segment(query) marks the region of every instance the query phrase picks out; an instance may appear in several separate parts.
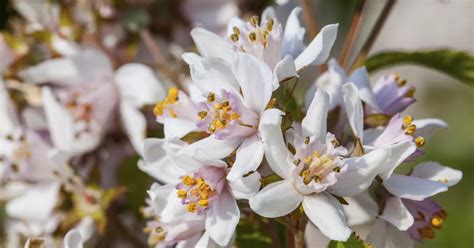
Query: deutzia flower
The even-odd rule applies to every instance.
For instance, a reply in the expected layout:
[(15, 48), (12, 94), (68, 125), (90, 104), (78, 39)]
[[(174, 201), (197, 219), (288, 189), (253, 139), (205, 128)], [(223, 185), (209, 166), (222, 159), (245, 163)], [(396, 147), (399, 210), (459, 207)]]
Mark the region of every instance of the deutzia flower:
[(290, 153), (283, 139), (281, 128), (281, 111), (275, 109), (267, 110), (264, 115), (271, 114), (272, 118), (262, 118), (269, 121), (261, 123), (262, 129), (262, 138), (264, 142), (266, 158), (273, 171), (284, 180), (270, 184), (261, 190), (257, 195), (250, 199), (250, 206), (257, 213), (265, 217), (279, 217), (290, 213), (302, 203), (306, 215), (312, 223), (318, 227), (324, 235), (334, 240), (347, 240), (351, 233), (342, 210), (342, 206), (334, 196), (351, 196), (363, 191), (370, 186), (380, 167), (389, 158), (389, 151), (385, 149), (379, 149), (371, 152), (361, 157), (347, 157), (347, 149), (340, 146), (332, 133), (326, 133), (326, 122), (329, 99), (329, 95), (324, 90), (318, 90), (305, 117), (302, 121), (301, 133), (295, 134), (294, 141), (295, 154)]
[[(278, 83), (283, 80), (292, 77), (297, 77), (297, 72), (309, 65), (320, 65), (326, 61), (336, 38), (337, 32), (338, 24), (334, 24), (328, 25), (322, 28), (320, 33), (312, 40), (310, 44), (306, 47), (303, 42), (305, 30), (301, 25), (298, 19), (301, 8), (295, 8), (289, 16), (284, 30), (277, 19), (273, 8), (269, 7), (262, 14), (261, 20), (256, 16), (252, 17), (249, 22), (236, 18), (230, 21), (228, 27), (228, 38), (225, 39), (202, 28), (196, 28), (190, 33), (201, 55), (206, 58), (220, 58), (231, 64), (234, 58), (234, 51), (244, 52), (253, 55), (266, 63), (275, 72), (275, 87), (278, 87)], [(186, 62), (191, 65), (201, 60), (197, 55), (191, 53), (187, 53), (182, 56)]]
[(43, 87), (42, 93), (45, 110), (53, 143), (58, 149), (76, 155), (96, 148), (107, 129), (112, 125), (114, 107), (119, 103), (120, 116), (125, 130), (138, 153), (142, 152), (142, 143), (145, 138), (146, 124), (145, 118), (139, 109), (144, 105), (153, 103), (164, 95), (164, 91), (160, 83), (149, 68), (140, 64), (128, 64), (124, 65), (114, 72), (109, 60), (103, 53), (98, 50), (90, 48), (78, 48), (69, 52), (69, 56), (48, 60), (20, 72), (20, 76), (28, 83), (37, 84), (50, 83), (54, 85), (52, 89), (47, 86)]
[(400, 79), (397, 75), (392, 75), (387, 76), (383, 76), (378, 80), (374, 86), (373, 91), (375, 95), (378, 105), (383, 113), (390, 115), (394, 115), (403, 111), (412, 104), (416, 101), (413, 96), (415, 91), (415, 87), (406, 83), (408, 81)]
[[(168, 153), (167, 157), (173, 162), (167, 164), (173, 168), (177, 168), (182, 174), (177, 178), (173, 176), (164, 180), (172, 183), (165, 185), (151, 191), (152, 197), (165, 196), (167, 201), (157, 200), (153, 200), (153, 206), (160, 215), (160, 222), (166, 225), (189, 218), (189, 215), (194, 215), (195, 218), (204, 218), (205, 222), (205, 232), (202, 239), (209, 237), (219, 245), (223, 246), (228, 244), (233, 236), (236, 227), (240, 218), (240, 212), (236, 200), (239, 199), (247, 199), (257, 192), (260, 186), (260, 174), (254, 173), (234, 181), (227, 181), (226, 177), (230, 170), (225, 162), (218, 160), (209, 160), (201, 161), (192, 156), (180, 155), (174, 157), (172, 153)], [(166, 154), (161, 145), (156, 139), (150, 139), (145, 144), (145, 163), (156, 163), (163, 160), (162, 157), (155, 156), (155, 154)], [(185, 149), (188, 145), (184, 143), (180, 143), (177, 139), (174, 145), (179, 149)], [(159, 188), (160, 192), (156, 192)]]
[(170, 91), (170, 95), (163, 101), (158, 103), (154, 110), (158, 117), (158, 121), (164, 120), (165, 136), (169, 137), (174, 134), (179, 137), (193, 131), (206, 132), (210, 136), (197, 141), (182, 149), (180, 153), (201, 160), (220, 159), (229, 155), (237, 148), (236, 159), (227, 178), (233, 182), (243, 175), (258, 168), (263, 158), (263, 146), (260, 136), (261, 129), (259, 125), (262, 114), (270, 100), (273, 89), (273, 76), (269, 67), (253, 56), (245, 53), (236, 53), (236, 58), (232, 67), (222, 60), (215, 58), (204, 59), (198, 64), (191, 65), (191, 74), (193, 81), (201, 93), (200, 103), (190, 103), (190, 98), (177, 91)]

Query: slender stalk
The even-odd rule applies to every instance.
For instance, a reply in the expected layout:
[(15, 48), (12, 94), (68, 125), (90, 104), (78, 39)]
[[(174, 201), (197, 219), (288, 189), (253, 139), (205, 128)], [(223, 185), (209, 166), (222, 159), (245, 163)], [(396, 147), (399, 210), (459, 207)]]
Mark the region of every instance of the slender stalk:
[(181, 79), (179, 75), (172, 67), (167, 61), (166, 57), (163, 54), (161, 50), (147, 29), (144, 29), (140, 30), (140, 36), (142, 39), (145, 45), (151, 54), (151, 55), (155, 61), (155, 62), (162, 71), (164, 73), (173, 81), (177, 84), (178, 88), (181, 88), (182, 84)]
[(316, 17), (310, 1), (311, 0), (300, 0), (300, 3), (302, 7), (303, 11), (303, 17), (304, 19), (306, 24), (309, 37), (312, 40), (317, 35), (318, 31), (318, 27)]
[(364, 63), (367, 58), (369, 53), (379, 34), (386, 20), (394, 6), (396, 2), (396, 0), (387, 0), (386, 4), (382, 10), (382, 11), (377, 19), (375, 24), (366, 41), (362, 47), (358, 55), (353, 63), (350, 68), (351, 71)]
[(344, 67), (347, 59), (352, 48), (354, 44), (360, 29), (360, 25), (363, 19), (363, 15), (362, 15), (364, 8), (366, 0), (358, 0), (355, 9), (352, 19), (351, 24), (343, 45), (342, 51), (339, 58), (339, 61), (342, 67)]
[(304, 230), (299, 230), (294, 233), (294, 238), (295, 248), (304, 248), (305, 246), (304, 234)]

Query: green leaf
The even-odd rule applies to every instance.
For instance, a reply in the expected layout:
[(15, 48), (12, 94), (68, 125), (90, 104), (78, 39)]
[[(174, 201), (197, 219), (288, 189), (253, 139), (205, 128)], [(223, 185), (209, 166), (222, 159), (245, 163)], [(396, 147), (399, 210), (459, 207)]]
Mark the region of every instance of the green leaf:
[(145, 200), (147, 197), (147, 191), (150, 185), (150, 177), (146, 174), (139, 170), (137, 166), (138, 157), (133, 157), (126, 160), (120, 168), (118, 172), (118, 176), (120, 184), (126, 188), (125, 195), (129, 201), (130, 207), (137, 216), (141, 216), (139, 211), (140, 207), (145, 205)]
[(237, 247), (253, 247), (257, 248), (264, 247), (272, 247), (272, 241), (268, 235), (262, 231), (263, 227), (260, 224), (246, 220), (241, 220), (237, 227), (237, 234), (236, 241)]
[(329, 245), (328, 248), (370, 248), (372, 247), (369, 243), (364, 241), (359, 237), (353, 233), (348, 240), (344, 242), (340, 241), (336, 241), (332, 240)]
[(447, 49), (440, 50), (420, 51), (411, 52), (391, 51), (378, 53), (370, 57), (366, 62), (366, 66), (369, 72), (373, 72), (386, 67), (401, 64), (414, 64), (423, 66), (443, 72), (459, 80), (464, 83), (471, 85), (474, 85), (474, 56), (470, 54), (460, 51), (455, 51)]

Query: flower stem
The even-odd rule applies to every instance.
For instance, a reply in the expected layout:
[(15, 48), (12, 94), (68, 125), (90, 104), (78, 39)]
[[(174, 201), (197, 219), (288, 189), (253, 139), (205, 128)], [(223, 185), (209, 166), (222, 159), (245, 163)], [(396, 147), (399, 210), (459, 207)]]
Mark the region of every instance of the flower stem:
[(304, 233), (304, 229), (302, 230), (297, 230), (294, 234), (294, 243), (295, 243), (294, 247), (297, 248), (304, 248), (305, 246)]

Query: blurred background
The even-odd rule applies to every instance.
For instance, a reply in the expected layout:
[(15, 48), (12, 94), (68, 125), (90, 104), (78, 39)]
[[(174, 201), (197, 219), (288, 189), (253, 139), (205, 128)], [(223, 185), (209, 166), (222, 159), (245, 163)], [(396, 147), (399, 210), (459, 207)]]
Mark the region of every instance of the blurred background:
[[(416, 65), (399, 65), (379, 70), (372, 74), (373, 83), (382, 75), (395, 72), (417, 88), (416, 95), (417, 103), (407, 110), (416, 118), (439, 118), (445, 120), (449, 126), (448, 130), (442, 130), (427, 142), (425, 149), (427, 155), (410, 164), (415, 165), (420, 161), (435, 160), (443, 164), (463, 171), (464, 177), (461, 183), (451, 188), (449, 193), (441, 194), (434, 198), (448, 211), (448, 218), (442, 229), (436, 233), (436, 239), (423, 242), (419, 247), (474, 247), (474, 102), (474, 82), (463, 83), (442, 73)], [(474, 0), (397, 0), (387, 15), (385, 21), (371, 47), (369, 56), (387, 50), (400, 50), (409, 51), (446, 48), (464, 51), (474, 55)], [(286, 17), (293, 6), (302, 4), (313, 9), (313, 16), (319, 26), (336, 22), (341, 23), (337, 42), (333, 50), (333, 56), (339, 56), (355, 10), (359, 1), (355, 0), (317, 0), (299, 1), (293, 0), (277, 9), (279, 15)], [(353, 46), (347, 56), (347, 61), (354, 61), (360, 50), (370, 35), (388, 1), (382, 0), (367, 0), (363, 9), (360, 29)], [(273, 1), (262, 1), (240, 0), (238, 4), (241, 13), (258, 13)], [(0, 28), (4, 29), (9, 18), (17, 15), (13, 9), (9, 0), (0, 0)], [(146, 193), (142, 190), (142, 194), (135, 195), (137, 208), (141, 205)], [(299, 101), (303, 103), (304, 84), (299, 87), (300, 94)], [(136, 185), (136, 192), (147, 187), (146, 183)], [(166, 10), (156, 8), (156, 13), (166, 15)], [(191, 4), (188, 8), (191, 12), (196, 7)], [(172, 34), (176, 37), (186, 36), (185, 34)], [(162, 5), (168, 1), (155, 0)], [(156, 26), (154, 30), (160, 30), (159, 22)], [(306, 86), (313, 82), (306, 80)], [(135, 166), (128, 168), (137, 170)], [(402, 168), (405, 172), (409, 168)], [(125, 0), (116, 2), (128, 2)], [(314, 74), (307, 77), (312, 78)]]

